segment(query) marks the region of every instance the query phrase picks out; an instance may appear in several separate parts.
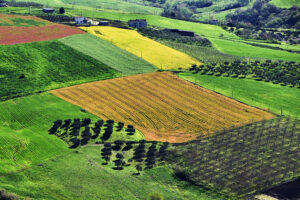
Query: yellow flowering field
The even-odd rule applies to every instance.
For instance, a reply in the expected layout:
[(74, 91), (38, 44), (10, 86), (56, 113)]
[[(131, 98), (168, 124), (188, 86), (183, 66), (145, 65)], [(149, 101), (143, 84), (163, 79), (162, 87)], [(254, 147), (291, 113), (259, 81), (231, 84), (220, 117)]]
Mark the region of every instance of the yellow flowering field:
[(137, 56), (142, 58), (160, 69), (167, 69), (188, 68), (195, 64), (201, 64), (200, 62), (189, 56), (181, 52), (161, 44), (160, 43), (143, 36), (138, 33), (137, 31), (133, 30), (110, 27), (95, 26), (93, 27), (80, 27), (81, 29), (86, 31), (89, 33), (99, 37), (110, 42), (115, 45)]

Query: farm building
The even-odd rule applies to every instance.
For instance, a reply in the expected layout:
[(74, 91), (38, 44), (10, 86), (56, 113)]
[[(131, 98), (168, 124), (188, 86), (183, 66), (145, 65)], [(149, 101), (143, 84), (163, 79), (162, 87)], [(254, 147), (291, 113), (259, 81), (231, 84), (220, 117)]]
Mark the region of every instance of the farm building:
[(185, 36), (194, 37), (195, 35), (195, 33), (190, 31), (186, 31), (177, 29), (164, 29), (164, 31), (170, 32), (177, 33), (183, 36)]
[(0, 7), (7, 7), (7, 2), (6, 1), (2, 1), (0, 0)]
[(147, 23), (146, 19), (137, 19), (135, 20), (130, 20), (128, 21), (128, 25), (133, 28), (146, 28), (148, 24)]
[(99, 26), (109, 26), (109, 22), (107, 21), (100, 21), (99, 24)]
[(89, 20), (90, 19), (80, 16), (79, 17), (75, 17), (75, 23), (78, 24), (87, 24)]
[(56, 9), (50, 8), (43, 8), (43, 12), (46, 13), (53, 13), (55, 10)]

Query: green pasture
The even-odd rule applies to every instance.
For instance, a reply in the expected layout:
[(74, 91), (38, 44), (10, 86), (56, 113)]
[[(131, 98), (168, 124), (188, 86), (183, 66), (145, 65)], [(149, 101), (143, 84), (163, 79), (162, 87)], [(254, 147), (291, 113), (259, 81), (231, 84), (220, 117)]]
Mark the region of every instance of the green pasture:
[(235, 41), (220, 39), (214, 38), (210, 38), (210, 40), (218, 50), (226, 54), (228, 54), (238, 56), (245, 56), (255, 58), (259, 58), (277, 60), (293, 61), (300, 62), (300, 57), (298, 53), (292, 53), (282, 50), (277, 50), (266, 48), (256, 47), (245, 43), (241, 41)]
[(89, 34), (85, 34), (83, 35), (75, 35), (61, 39), (59, 40), (63, 43), (83, 53), (96, 59), (114, 69), (124, 74), (135, 74), (151, 72), (158, 70), (156, 67), (142, 59), (130, 53), (115, 46), (111, 43)]
[[(78, 118), (90, 118), (94, 124), (99, 118), (87, 112), (83, 112), (80, 108), (48, 93), (42, 93), (25, 97), (12, 99), (4, 102), (0, 102), (0, 139), (1, 143), (0, 152), (1, 158), (5, 158), (1, 161), (0, 172), (0, 176), (17, 170), (26, 168), (30, 166), (51, 158), (65, 152), (69, 152), (67, 144), (54, 135), (49, 135), (48, 131), (52, 126), (54, 121)], [(109, 140), (109, 141), (122, 140), (140, 140), (145, 137), (138, 131), (132, 136), (128, 136), (124, 131), (119, 132), (114, 132)]]
[(134, 166), (125, 167), (122, 171), (112, 169), (112, 164), (106, 165), (101, 165), (104, 161), (101, 157), (101, 148), (96, 146), (77, 149), (77, 153), (71, 151), (19, 173), (0, 177), (0, 187), (23, 198), (38, 199), (57, 199), (61, 200), (68, 199), (103, 199), (118, 200), (149, 199), (149, 195), (155, 193), (161, 194), (165, 200), (181, 199), (198, 200), (208, 200), (223, 199), (209, 192), (201, 188), (179, 180), (174, 177), (171, 170), (165, 166), (161, 166), (150, 170), (144, 170), (140, 176), (132, 175), (137, 172)]
[(72, 85), (87, 82), (112, 78), (119, 76), (119, 72), (111, 68), (97, 60), (61, 43), (57, 41), (47, 41), (43, 42), (39, 42), (13, 45), (0, 45), (0, 100), (3, 100), (18, 96), (21, 96), (29, 94)]
[(300, 6), (300, 1), (298, 0), (273, 0), (269, 3), (271, 3), (278, 7), (285, 8), (289, 8), (295, 5)]
[(281, 114), (281, 109), (283, 115), (288, 115), (296, 117), (300, 116), (300, 88), (291, 88), (287, 86), (283, 86), (277, 85), (270, 83), (252, 80), (250, 79), (243, 79), (224, 77), (219, 77), (206, 75), (187, 73), (182, 73), (178, 76), (192, 82), (195, 82), (201, 86), (217, 92), (229, 97), (236, 99), (244, 103), (257, 107), (268, 110), (277, 114)]

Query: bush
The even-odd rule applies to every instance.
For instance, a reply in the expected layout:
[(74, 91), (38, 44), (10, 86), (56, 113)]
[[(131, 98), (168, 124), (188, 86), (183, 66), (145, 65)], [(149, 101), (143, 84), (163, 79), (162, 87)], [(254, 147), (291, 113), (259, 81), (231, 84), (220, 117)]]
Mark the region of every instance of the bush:
[(164, 200), (164, 197), (159, 193), (153, 193), (149, 195), (150, 199), (151, 200)]
[(0, 190), (0, 199), (3, 200), (18, 200), (19, 199), (16, 195), (8, 193), (4, 190)]

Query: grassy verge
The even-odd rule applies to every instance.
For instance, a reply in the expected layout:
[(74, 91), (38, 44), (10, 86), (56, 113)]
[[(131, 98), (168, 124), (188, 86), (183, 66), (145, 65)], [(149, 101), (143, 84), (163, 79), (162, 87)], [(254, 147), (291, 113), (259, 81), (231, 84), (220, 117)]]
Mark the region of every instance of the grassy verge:
[(268, 109), (274, 113), (281, 114), (281, 110), (284, 115), (289, 115), (299, 117), (300, 113), (300, 103), (298, 99), (300, 99), (300, 90), (297, 88), (292, 88), (285, 86), (276, 85), (271, 83), (261, 82), (253, 80), (247, 79), (242, 79), (204, 75), (188, 73), (183, 73), (179, 75), (180, 77), (190, 81), (195, 82), (201, 86), (220, 93), (226, 96), (231, 97), (247, 104), (265, 109)]

